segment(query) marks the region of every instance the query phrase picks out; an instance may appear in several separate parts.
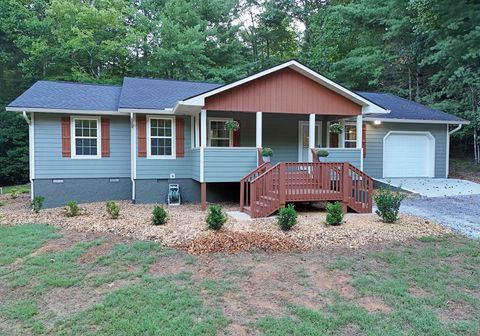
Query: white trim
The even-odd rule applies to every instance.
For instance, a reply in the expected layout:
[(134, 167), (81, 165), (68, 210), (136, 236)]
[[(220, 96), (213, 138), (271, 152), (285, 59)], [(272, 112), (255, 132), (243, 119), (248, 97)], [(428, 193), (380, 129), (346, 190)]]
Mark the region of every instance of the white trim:
[(446, 149), (446, 166), (445, 177), (448, 178), (449, 174), (449, 166), (450, 142), (450, 135), (458, 131), (462, 128), (462, 124), (457, 125), (457, 127), (452, 130), (449, 130), (449, 126), (451, 126), (447, 124), (447, 129), (446, 142), (447, 140)]
[(136, 198), (136, 182), (135, 184), (136, 176), (136, 160), (137, 154), (136, 133), (136, 114), (132, 112), (131, 112), (130, 116), (131, 128), (131, 170), (132, 192), (132, 201), (134, 202)]
[(200, 182), (204, 182), (204, 163), (204, 155), (205, 147), (200, 147)]
[(201, 147), (200, 146), (200, 127), (199, 123), (200, 119), (200, 113), (197, 113), (195, 116), (195, 127), (194, 125), (195, 131), (195, 148)]
[[(71, 159), (93, 160), (102, 159), (101, 136), (101, 117), (97, 116), (93, 117), (94, 116), (70, 116), (71, 141)], [(95, 120), (97, 123), (97, 134), (96, 138), (97, 142), (97, 155), (76, 155), (76, 145), (75, 124), (75, 120)], [(83, 136), (78, 138), (84, 138)], [(89, 137), (92, 138), (94, 137)]]
[(326, 87), (348, 99), (362, 106), (362, 113), (389, 113), (389, 111), (336, 83), (312, 70), (300, 63), (294, 60), (292, 60), (253, 75), (202, 94), (190, 98), (183, 101), (179, 101), (178, 104), (182, 105), (205, 106), (205, 98), (206, 98), (219, 93), (254, 80), (285, 68), (290, 68)]
[(34, 113), (32, 112), (29, 120), (28, 117), (25, 111), (24, 110), (23, 115), (23, 116), (29, 126), (29, 178), (31, 191), (30, 192), (30, 197), (32, 201), (34, 197), (34, 189), (35, 169), (35, 154), (34, 150), (35, 146), (34, 135)]
[(466, 125), (470, 124), (470, 121), (456, 121), (436, 120), (432, 120), (410, 119), (400, 119), (382, 118), (364, 117), (363, 121), (374, 121), (376, 120), (387, 123), (387, 122), (398, 123), (413, 123), (434, 124), (457, 124)]
[(393, 178), (391, 177), (385, 177), (384, 169), (386, 161), (385, 154), (386, 147), (385, 144), (386, 140), (390, 135), (395, 134), (421, 134), (426, 135), (431, 140), (430, 145), (429, 151), (430, 149), (428, 164), (429, 164), (428, 171), (428, 177), (435, 177), (435, 154), (436, 146), (435, 137), (428, 131), (389, 131), (384, 137), (382, 147), (383, 145), (382, 156), (383, 156), (382, 163), (382, 178)]
[[(207, 135), (208, 133), (207, 139), (208, 143), (207, 147), (211, 147), (216, 148), (218, 147), (211, 146), (211, 139), (212, 141), (211, 132), (211, 122), (214, 121), (222, 122), (233, 121), (233, 118), (226, 118), (212, 117), (207, 119), (208, 123), (207, 122), (208, 128), (207, 127), (208, 132)], [(225, 148), (233, 147), (233, 132), (229, 130), (229, 146)], [(216, 138), (222, 140), (227, 140), (224, 138)], [(224, 146), (217, 146), (220, 147), (226, 147)]]
[(173, 108), (157, 109), (152, 109), (144, 108), (146, 109), (140, 108), (118, 108), (118, 112), (121, 113), (135, 113), (154, 114), (164, 114), (169, 115), (174, 114), (174, 112)]
[(201, 127), (200, 133), (201, 137), (200, 147), (206, 147), (207, 143), (207, 111), (204, 109), (202, 109), (200, 113), (200, 129)]
[(262, 116), (262, 112), (256, 112), (256, 147), (258, 148), (262, 148), (262, 130), (263, 132), (262, 125), (263, 118)]
[(196, 116), (192, 115), (190, 117), (190, 147), (192, 150), (195, 146), (194, 141), (195, 141), (194, 128), (194, 123), (195, 117)]
[[(317, 125), (316, 126), (315, 114), (310, 114), (309, 117), (309, 146), (307, 154), (308, 160), (309, 162), (313, 162), (313, 155), (312, 151), (316, 146), (316, 137), (320, 136), (320, 140), (322, 139), (321, 138), (320, 134), (316, 134), (315, 130)], [(321, 125), (320, 128), (320, 132), (318, 133), (321, 133)]]
[[(147, 159), (176, 159), (176, 118), (177, 117), (173, 116), (148, 115), (147, 116)], [(159, 120), (170, 120), (172, 124), (172, 132), (171, 136), (172, 142), (171, 140), (172, 154), (170, 155), (151, 155), (151, 127), (150, 122), (152, 119)]]
[[(302, 126), (309, 126), (309, 121), (299, 121), (298, 124), (298, 144), (297, 148), (298, 154), (297, 156), (298, 162), (302, 162), (303, 144), (303, 133)], [(317, 140), (321, 146), (322, 142), (322, 121), (316, 121), (315, 124), (316, 128), (318, 125), (319, 129), (319, 131), (317, 135), (316, 133)], [(314, 146), (314, 148), (319, 148), (315, 146)]]
[(66, 109), (58, 109), (46, 108), (24, 107), (5, 107), (6, 111), (19, 112), (33, 112), (46, 113), (77, 114), (81, 115), (85, 114), (90, 115), (92, 114), (97, 115), (123, 115), (119, 111), (115, 110), (116, 111), (92, 110), (88, 110)]

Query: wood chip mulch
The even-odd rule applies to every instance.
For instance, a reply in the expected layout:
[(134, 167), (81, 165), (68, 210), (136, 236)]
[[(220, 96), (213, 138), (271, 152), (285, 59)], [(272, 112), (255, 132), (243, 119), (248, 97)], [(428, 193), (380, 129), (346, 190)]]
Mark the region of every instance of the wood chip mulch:
[(235, 253), (247, 251), (260, 250), (268, 252), (274, 252), (297, 251), (304, 248), (302, 245), (287, 237), (280, 237), (265, 233), (253, 232), (244, 232), (221, 231), (210, 233), (201, 237), (193, 239), (182, 244), (176, 245), (175, 247), (186, 251), (192, 254), (217, 253), (217, 252), (230, 253)]

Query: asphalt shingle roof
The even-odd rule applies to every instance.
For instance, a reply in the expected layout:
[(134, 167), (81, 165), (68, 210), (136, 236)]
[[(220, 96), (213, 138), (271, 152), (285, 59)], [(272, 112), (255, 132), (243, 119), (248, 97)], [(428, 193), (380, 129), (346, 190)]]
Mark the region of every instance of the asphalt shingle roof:
[(119, 108), (150, 109), (158, 109), (173, 108), (177, 102), (192, 96), (197, 95), (216, 88), (223, 85), (217, 84), (201, 82), (181, 81), (174, 80), (154, 79), (136, 78), (126, 77), (124, 79), (122, 91), (119, 104)]
[(118, 102), (121, 91), (121, 86), (90, 84), (75, 83), (69, 82), (45, 81), (38, 81), (10, 104), (9, 107), (44, 108), (53, 109), (93, 110), (108, 111), (116, 111), (118, 107)]
[[(125, 77), (122, 86), (87, 84), (67, 82), (47, 81), (38, 81), (11, 103), (9, 107), (43, 108), (56, 109), (115, 111), (119, 108), (148, 109), (158, 109), (173, 108), (178, 101), (218, 88), (221, 84), (172, 80), (136, 78)], [(391, 111), (389, 114), (370, 115), (367, 117), (380, 117), (386, 119), (426, 120), (460, 122), (465, 120), (455, 116), (400, 97), (385, 93), (357, 92), (361, 96)]]
[(460, 121), (464, 121), (464, 119), (458, 117), (426, 106), (419, 103), (390, 94), (385, 93), (357, 92), (358, 94), (383, 107), (390, 110), (391, 112), (387, 114), (368, 115), (368, 117), (379, 117), (387, 119), (401, 119), (422, 120), (445, 121), (450, 121), (455, 122)]

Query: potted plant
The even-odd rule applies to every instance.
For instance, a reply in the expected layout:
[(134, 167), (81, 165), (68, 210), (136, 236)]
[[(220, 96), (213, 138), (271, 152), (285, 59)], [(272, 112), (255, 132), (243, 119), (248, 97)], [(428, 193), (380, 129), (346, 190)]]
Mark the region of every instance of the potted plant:
[(239, 122), (234, 120), (230, 120), (225, 123), (225, 128), (226, 130), (235, 132), (239, 130), (240, 128)]
[(337, 134), (341, 134), (343, 131), (343, 126), (342, 124), (337, 122), (338, 123), (332, 123), (329, 128), (331, 134), (332, 133)]
[(262, 156), (264, 162), (269, 162), (271, 161), (271, 157), (273, 154), (273, 150), (271, 148), (265, 147), (267, 148), (263, 148), (261, 152)]
[(325, 150), (320, 149), (316, 151), (317, 156), (319, 157), (319, 161), (322, 162), (326, 162), (326, 158), (329, 156), (329, 152), (326, 150)]

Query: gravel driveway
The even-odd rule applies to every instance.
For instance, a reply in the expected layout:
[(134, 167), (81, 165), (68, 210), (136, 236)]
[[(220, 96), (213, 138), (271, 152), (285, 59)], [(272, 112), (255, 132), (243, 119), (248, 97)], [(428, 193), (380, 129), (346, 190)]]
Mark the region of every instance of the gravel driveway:
[(416, 197), (408, 198), (401, 204), (400, 212), (423, 217), (434, 221), (461, 233), (473, 238), (480, 238), (480, 195), (472, 195), (468, 196), (432, 197)]

